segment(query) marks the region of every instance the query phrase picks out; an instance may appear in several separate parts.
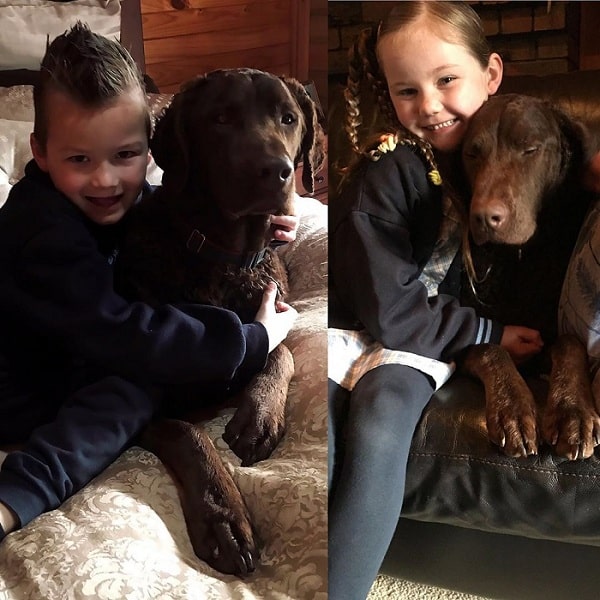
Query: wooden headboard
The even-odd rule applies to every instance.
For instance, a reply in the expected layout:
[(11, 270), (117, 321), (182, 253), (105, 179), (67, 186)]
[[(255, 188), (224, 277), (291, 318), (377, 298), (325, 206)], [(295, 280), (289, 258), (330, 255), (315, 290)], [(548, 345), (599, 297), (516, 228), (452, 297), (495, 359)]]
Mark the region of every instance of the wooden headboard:
[[(121, 23), (120, 36), (121, 42), (131, 54), (143, 73), (145, 74), (145, 61), (141, 12), (140, 0), (122, 0), (120, 4)], [(33, 85), (36, 80), (38, 71), (26, 69), (12, 69), (10, 70), (0, 70), (0, 87), (7, 87), (15, 85)], [(154, 82), (146, 77), (148, 91), (158, 91), (155, 87)]]

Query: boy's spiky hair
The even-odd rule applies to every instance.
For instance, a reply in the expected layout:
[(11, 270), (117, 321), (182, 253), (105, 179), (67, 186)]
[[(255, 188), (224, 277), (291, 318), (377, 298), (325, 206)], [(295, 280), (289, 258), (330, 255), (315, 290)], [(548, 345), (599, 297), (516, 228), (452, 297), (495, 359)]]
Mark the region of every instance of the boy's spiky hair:
[[(34, 87), (33, 94), (35, 114), (34, 121), (34, 134), (38, 143), (45, 147), (47, 139), (48, 120), (46, 96), (49, 90), (60, 91), (82, 105), (88, 107), (99, 107), (124, 93), (137, 88), (143, 95), (145, 90), (143, 77), (129, 52), (117, 42), (91, 31), (88, 25), (78, 21), (73, 27), (54, 39), (49, 45), (42, 60), (39, 78)], [(147, 124), (147, 132), (149, 137), (151, 129), (150, 115), (148, 113)]]

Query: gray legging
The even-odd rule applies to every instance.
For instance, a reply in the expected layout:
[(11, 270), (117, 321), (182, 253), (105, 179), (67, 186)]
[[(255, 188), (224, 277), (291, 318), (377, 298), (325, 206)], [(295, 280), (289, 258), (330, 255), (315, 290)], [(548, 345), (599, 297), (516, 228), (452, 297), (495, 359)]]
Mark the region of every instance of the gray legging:
[(409, 449), (414, 432), (422, 413), (434, 390), (430, 378), (412, 368), (399, 365), (385, 365), (368, 372), (358, 383), (351, 393), (329, 380), (329, 596), (329, 600), (364, 600), (378, 572), (397, 525), (402, 506)]

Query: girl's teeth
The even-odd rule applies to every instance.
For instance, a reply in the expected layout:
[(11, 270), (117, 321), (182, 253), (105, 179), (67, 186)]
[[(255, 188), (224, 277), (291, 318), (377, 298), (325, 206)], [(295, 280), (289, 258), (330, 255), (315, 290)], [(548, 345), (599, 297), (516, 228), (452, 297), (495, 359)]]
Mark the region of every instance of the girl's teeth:
[(439, 130), (439, 129), (451, 126), (455, 121), (455, 119), (431, 126), (429, 128), (435, 131), (435, 130)]

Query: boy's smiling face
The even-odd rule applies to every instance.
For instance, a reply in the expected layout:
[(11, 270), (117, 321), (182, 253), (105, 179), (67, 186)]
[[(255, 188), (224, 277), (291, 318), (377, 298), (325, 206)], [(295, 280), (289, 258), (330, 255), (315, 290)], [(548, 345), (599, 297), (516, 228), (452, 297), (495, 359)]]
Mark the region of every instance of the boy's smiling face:
[(34, 158), (41, 169), (48, 173), (57, 189), (70, 199), (91, 220), (100, 225), (110, 225), (118, 222), (132, 206), (138, 197), (146, 175), (147, 166), (150, 159), (146, 129), (147, 108), (143, 97), (138, 90), (124, 94), (102, 106), (93, 108), (82, 106), (67, 95), (58, 91), (50, 91), (46, 99), (48, 120), (47, 129), (47, 142), (44, 148), (31, 135), (31, 145)]

